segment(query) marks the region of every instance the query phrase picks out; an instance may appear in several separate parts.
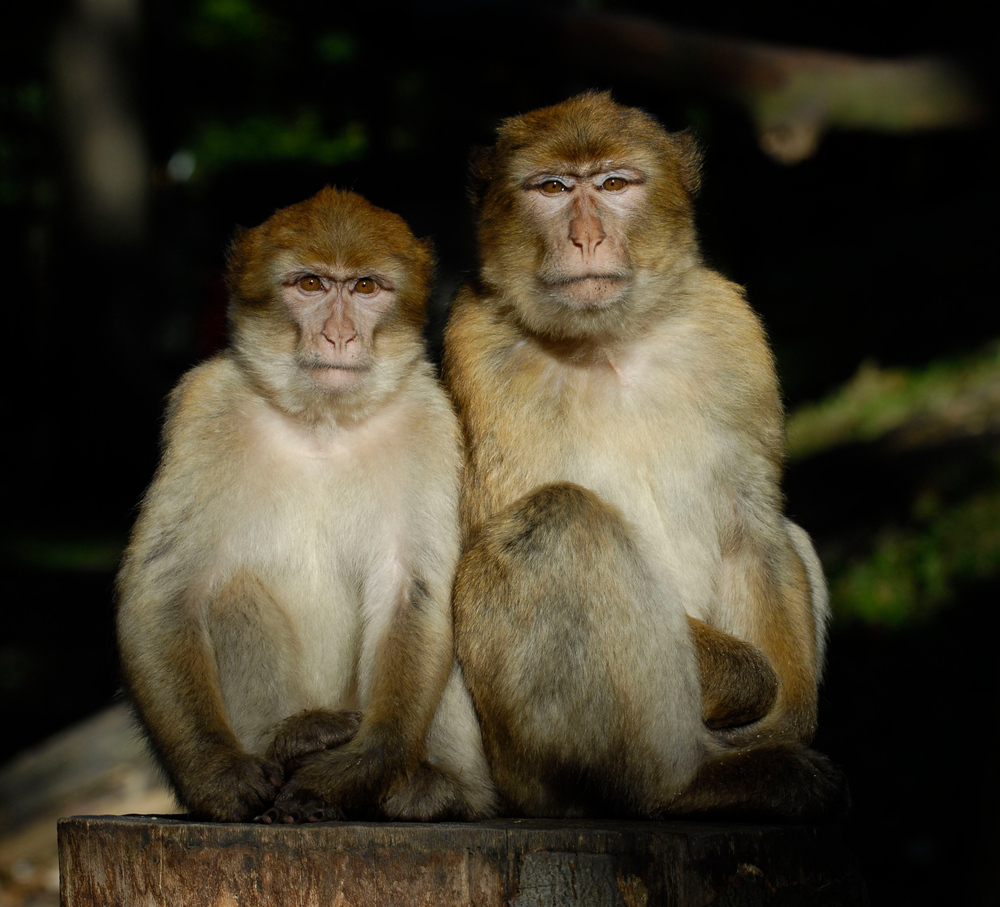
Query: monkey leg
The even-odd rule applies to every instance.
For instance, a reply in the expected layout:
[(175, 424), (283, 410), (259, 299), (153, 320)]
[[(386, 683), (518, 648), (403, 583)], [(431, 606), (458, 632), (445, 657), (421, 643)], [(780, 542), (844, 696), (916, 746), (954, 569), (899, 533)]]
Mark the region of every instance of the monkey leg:
[(261, 813), (274, 800), (283, 781), (281, 768), (260, 755), (246, 750), (232, 730), (220, 688), (217, 663), (202, 628), (192, 621), (186, 621), (157, 648), (157, 657), (172, 668), (170, 673), (161, 675), (159, 684), (150, 684), (146, 678), (156, 676), (152, 669), (137, 677), (129, 677), (129, 688), (142, 721), (149, 728), (150, 739), (176, 790), (178, 798), (192, 817), (221, 821), (246, 821)]
[(460, 564), (454, 595), (456, 650), (481, 722), (486, 752), (495, 781), (511, 812), (529, 815), (606, 814), (651, 815), (688, 785), (701, 761), (706, 732), (701, 720), (701, 695), (693, 637), (676, 595), (651, 573), (631, 530), (617, 510), (586, 489), (565, 482), (540, 487), (497, 514), (478, 536)]
[(426, 759), (417, 771), (392, 788), (385, 799), (384, 812), (390, 819), (423, 820), (443, 817), (466, 820), (483, 819), (496, 812), (496, 791), (487, 765), (479, 723), (459, 665), (455, 660), (427, 737)]
[(408, 778), (427, 775), (419, 769), (426, 756), (426, 741), (454, 663), (449, 602), (450, 584), (414, 576), (392, 583), (396, 590), (374, 590), (371, 602), (390, 618), (380, 625), (376, 620), (369, 624), (359, 659), (359, 695), (364, 714), (356, 733), (347, 743), (304, 757), (263, 819), (267, 822), (297, 822), (339, 817), (378, 818), (386, 815), (386, 801)]
[(261, 816), (264, 823), (297, 823), (340, 819), (344, 817), (374, 819), (383, 816), (382, 804), (385, 794), (397, 780), (405, 776), (417, 766), (410, 764), (399, 741), (383, 728), (365, 727), (363, 722), (358, 734), (350, 741), (338, 747), (322, 751), (303, 758), (300, 765), (285, 783), (272, 806)]
[[(451, 727), (441, 731), (442, 720), (436, 719), (428, 747), (443, 764), (421, 763), (409, 773), (394, 780), (384, 798), (381, 811), (391, 820), (418, 821), (446, 818), (466, 820), (485, 817), (492, 812), (494, 795), (470, 702), (468, 728), (471, 734), (463, 735), (462, 728), (455, 727), (455, 718), (445, 718)], [(311, 710), (289, 717), (280, 726), (267, 756), (284, 767), (286, 778), (297, 768), (309, 761), (308, 757), (347, 742), (354, 737), (360, 725), (361, 713), (354, 711), (335, 712), (324, 710)], [(300, 821), (315, 820), (340, 813), (316, 797), (310, 797), (296, 808), (295, 818)], [(436, 735), (447, 734), (447, 748), (434, 746)], [(273, 809), (265, 818), (268, 823), (276, 820), (279, 812)], [(453, 714), (455, 707), (450, 705), (449, 715)]]
[(284, 612), (262, 581), (248, 572), (239, 572), (214, 596), (209, 609), (208, 628), (214, 653), (220, 686), (229, 722), (247, 752), (265, 752), (271, 744), (275, 727), (298, 708), (301, 697), (294, 678), (300, 658), (299, 644)]
[(448, 770), (439, 765), (423, 762), (406, 776), (395, 779), (383, 800), (381, 812), (389, 819), (395, 821), (472, 820), (489, 816), (489, 810), (478, 809), (468, 796), (468, 787), (461, 775)]
[[(221, 753), (178, 777), (178, 785), (193, 814), (216, 819), (247, 820), (259, 815), (271, 805), (286, 776), (278, 752), (266, 751), (276, 727), (300, 699), (292, 670), (298, 662), (297, 642), (284, 614), (261, 580), (249, 572), (235, 573), (213, 596), (206, 613), (206, 627), (211, 650), (202, 683), (221, 700), (222, 712), (217, 719), (226, 723), (210, 736), (231, 741)], [(290, 728), (284, 735), (283, 751), (290, 753), (295, 747)]]
[(850, 806), (850, 795), (844, 774), (826, 757), (808, 747), (772, 745), (756, 749), (731, 751), (706, 762), (691, 785), (667, 810), (666, 815), (753, 820), (823, 821), (844, 818)]

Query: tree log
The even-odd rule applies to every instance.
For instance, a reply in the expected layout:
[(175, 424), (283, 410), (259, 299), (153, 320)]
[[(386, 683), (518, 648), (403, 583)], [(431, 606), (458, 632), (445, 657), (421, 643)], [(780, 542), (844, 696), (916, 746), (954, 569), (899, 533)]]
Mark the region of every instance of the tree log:
[(709, 905), (867, 905), (865, 886), (837, 826), (773, 826), (643, 822), (508, 820), (472, 824), (332, 823), (298, 826), (193, 823), (177, 817), (112, 816), (63, 818), (58, 825), (62, 906), (70, 907), (154, 907), (183, 904), (187, 907), (290, 905), (390, 905), (394, 907), (470, 905), (477, 907), (591, 905), (702, 907)]

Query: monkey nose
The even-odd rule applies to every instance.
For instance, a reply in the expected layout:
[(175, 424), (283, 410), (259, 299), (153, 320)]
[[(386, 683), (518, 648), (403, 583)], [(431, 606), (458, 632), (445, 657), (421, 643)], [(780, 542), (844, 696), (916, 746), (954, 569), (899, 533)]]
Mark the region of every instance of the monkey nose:
[(571, 242), (577, 247), (581, 249), (585, 256), (590, 256), (603, 241), (606, 235), (601, 226), (600, 221), (595, 218), (590, 218), (582, 223), (574, 222), (573, 228), (570, 233)]
[(323, 330), (322, 335), (327, 342), (340, 351), (349, 344), (357, 341), (357, 332)]

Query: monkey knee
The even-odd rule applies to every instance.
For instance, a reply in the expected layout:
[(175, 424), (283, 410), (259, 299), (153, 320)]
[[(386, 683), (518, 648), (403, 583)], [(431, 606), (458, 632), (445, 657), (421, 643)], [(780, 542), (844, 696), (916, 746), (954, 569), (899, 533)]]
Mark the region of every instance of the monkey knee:
[(621, 516), (617, 509), (602, 500), (600, 496), (591, 490), (572, 482), (554, 482), (539, 486), (512, 505), (513, 517), (529, 526), (547, 527), (554, 532), (568, 532), (581, 525), (612, 528), (621, 522)]
[(558, 482), (540, 486), (513, 503), (492, 522), (482, 536), (483, 548), (504, 563), (516, 562), (534, 576), (559, 575), (561, 566), (566, 566), (574, 577), (589, 569), (599, 570), (635, 556), (631, 531), (618, 510), (592, 491), (574, 483)]

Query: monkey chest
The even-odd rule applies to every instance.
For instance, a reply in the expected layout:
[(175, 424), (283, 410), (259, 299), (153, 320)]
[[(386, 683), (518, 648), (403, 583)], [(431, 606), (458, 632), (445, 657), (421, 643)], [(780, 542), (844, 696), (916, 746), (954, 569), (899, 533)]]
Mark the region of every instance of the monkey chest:
[(554, 372), (535, 383), (533, 394), (505, 397), (502, 418), (482, 422), (473, 454), (479, 469), (494, 473), (488, 479), (505, 488), (508, 501), (538, 485), (555, 481), (571, 481), (598, 492), (627, 512), (639, 503), (645, 509), (686, 512), (711, 493), (731, 445), (701, 409), (663, 381), (657, 394), (642, 386), (633, 387), (605, 374)]
[(687, 611), (700, 617), (710, 613), (715, 582), (721, 568), (719, 516), (726, 511), (725, 462), (735, 446), (702, 411), (661, 381), (659, 394), (648, 393), (646, 387), (625, 387), (604, 377), (553, 374), (550, 381), (536, 381), (533, 398), (507, 401), (501, 423), (485, 427), (473, 456), (484, 488), (493, 490), (493, 508), (507, 506), (543, 484), (568, 481), (591, 490), (620, 512), (655, 570), (669, 575)]

